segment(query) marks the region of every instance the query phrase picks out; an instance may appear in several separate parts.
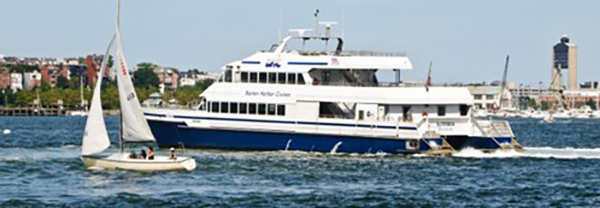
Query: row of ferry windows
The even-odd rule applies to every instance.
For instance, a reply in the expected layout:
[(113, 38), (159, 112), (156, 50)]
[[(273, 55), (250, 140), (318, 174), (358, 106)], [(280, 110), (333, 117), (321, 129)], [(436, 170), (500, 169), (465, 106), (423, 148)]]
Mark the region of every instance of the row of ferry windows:
[(280, 84), (305, 84), (305, 81), (301, 73), (296, 73), (274, 72), (241, 72), (241, 82), (245, 83), (249, 82), (250, 83), (259, 83)]
[(270, 115), (285, 116), (285, 105), (281, 104), (276, 104), (254, 103), (248, 103), (226, 102), (210, 102), (209, 100), (208, 104), (209, 108), (207, 109), (209, 112), (218, 113), (246, 114)]

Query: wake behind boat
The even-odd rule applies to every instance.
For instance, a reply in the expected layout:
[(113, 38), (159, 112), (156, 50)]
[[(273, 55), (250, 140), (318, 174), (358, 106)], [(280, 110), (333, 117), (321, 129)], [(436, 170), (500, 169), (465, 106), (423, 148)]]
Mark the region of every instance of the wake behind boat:
[[(116, 48), (117, 57), (116, 74), (119, 96), (121, 111), (121, 133), (119, 138), (120, 152), (108, 156), (99, 154), (110, 146), (110, 142), (107, 132), (103, 116), (100, 95), (102, 83), (102, 77), (99, 77), (95, 87), (90, 110), (83, 137), (81, 158), (86, 167), (91, 168), (117, 169), (143, 171), (195, 170), (196, 164), (195, 159), (188, 157), (172, 157), (157, 156), (152, 159), (130, 159), (129, 153), (123, 153), (123, 147), (124, 143), (153, 143), (156, 141), (144, 117), (131, 80), (121, 45), (121, 40), (119, 23), (120, 3), (118, 0), (116, 32), (107, 49), (104, 57), (108, 57), (114, 44)], [(104, 58), (101, 67), (99, 75), (102, 76), (107, 66), (107, 62), (108, 58)]]

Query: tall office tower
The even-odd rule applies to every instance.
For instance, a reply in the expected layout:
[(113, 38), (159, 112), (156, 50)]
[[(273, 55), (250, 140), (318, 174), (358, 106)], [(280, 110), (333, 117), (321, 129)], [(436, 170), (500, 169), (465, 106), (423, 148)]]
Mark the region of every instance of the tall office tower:
[(558, 90), (562, 89), (563, 74), (561, 70), (567, 70), (568, 80), (567, 89), (572, 90), (577, 89), (577, 48), (576, 44), (570, 42), (570, 39), (565, 35), (560, 39), (560, 43), (556, 44), (553, 48), (552, 70), (551, 89)]

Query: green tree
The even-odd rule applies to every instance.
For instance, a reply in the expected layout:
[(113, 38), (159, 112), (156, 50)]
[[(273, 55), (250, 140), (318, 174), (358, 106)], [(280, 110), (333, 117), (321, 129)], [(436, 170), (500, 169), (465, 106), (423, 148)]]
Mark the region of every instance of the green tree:
[(198, 98), (200, 94), (203, 90), (198, 86), (185, 86), (179, 88), (175, 95), (176, 100), (182, 105), (186, 105), (190, 103), (192, 101)]
[(141, 103), (148, 99), (150, 94), (157, 92), (158, 92), (158, 89), (156, 87), (152, 87), (146, 88), (137, 87), (135, 88), (138, 99)]
[(138, 68), (134, 73), (134, 85), (138, 87), (147, 88), (152, 87), (156, 87), (160, 84), (159, 83), (158, 77), (154, 72), (155, 65), (154, 65), (150, 63), (140, 63), (139, 65), (138, 63)]
[(536, 99), (529, 99), (529, 101), (527, 105), (529, 106), (527, 107), (533, 108), (537, 108), (538, 106), (535, 100)]
[(56, 87), (63, 89), (69, 88), (70, 84), (70, 82), (67, 78), (62, 76), (58, 76), (57, 80)]
[(51, 89), (51, 86), (46, 81), (42, 79), (41, 82), (41, 92), (45, 92)]
[(210, 79), (205, 79), (203, 80), (202, 80), (198, 82), (197, 82), (195, 86), (199, 87), (200, 90), (203, 91), (208, 88), (208, 87), (214, 83), (214, 80)]
[(103, 108), (108, 109), (118, 109), (119, 107), (119, 97), (118, 90), (116, 85), (110, 85), (109, 87), (103, 88), (101, 93), (101, 97)]
[(592, 110), (596, 110), (596, 101), (595, 103), (594, 99), (590, 99), (592, 98), (588, 99), (586, 103)]
[(542, 102), (541, 105), (542, 110), (549, 110), (552, 106), (553, 105), (549, 102)]
[(0, 105), (3, 106), (14, 106), (16, 102), (17, 98), (17, 94), (15, 93), (10, 89), (2, 89), (0, 92)]
[(50, 90), (49, 90), (40, 94), (40, 98), (42, 102), (42, 105), (46, 106), (51, 105), (57, 104), (58, 101), (61, 100), (62, 90), (58, 89), (52, 89)]
[(61, 97), (63, 101), (64, 106), (68, 108), (74, 108), (80, 104), (80, 92), (79, 90), (71, 89), (66, 89), (62, 90), (62, 95)]
[(21, 90), (16, 93), (16, 100), (15, 104), (18, 106), (27, 106), (32, 103), (36, 98), (36, 92), (32, 90)]

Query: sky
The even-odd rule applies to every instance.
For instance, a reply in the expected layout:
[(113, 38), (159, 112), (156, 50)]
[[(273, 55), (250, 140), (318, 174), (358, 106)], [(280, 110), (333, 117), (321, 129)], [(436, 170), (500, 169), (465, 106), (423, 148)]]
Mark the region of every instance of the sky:
[[(316, 25), (313, 15), (315, 9), (320, 9), (320, 20), (337, 21), (341, 24), (334, 27), (334, 33), (345, 37), (345, 48), (349, 50), (366, 50), (407, 53), (415, 68), (402, 74), (404, 80), (425, 81), (429, 62), (433, 62), (432, 79), (433, 83), (467, 83), (498, 80), (502, 78), (506, 54), (511, 56), (507, 81), (536, 86), (541, 82), (546, 86), (551, 80), (551, 49), (565, 33), (578, 45), (578, 82), (600, 79), (600, 1), (518, 0), (493, 1), (489, 0), (428, 0), (424, 1), (384, 0), (312, 0), (294, 1), (290, 0), (218, 1), (183, 0), (122, 0), (121, 26), (124, 51), (129, 63), (150, 62), (183, 70), (194, 68), (207, 71), (217, 71), (227, 63), (245, 58), (259, 50), (266, 50), (279, 41), (280, 31), (284, 36), (289, 34), (286, 30), (294, 28), (312, 28)], [(7, 56), (69, 57), (103, 53), (114, 32), (116, 1), (104, 0), (0, 0), (0, 54)]]

